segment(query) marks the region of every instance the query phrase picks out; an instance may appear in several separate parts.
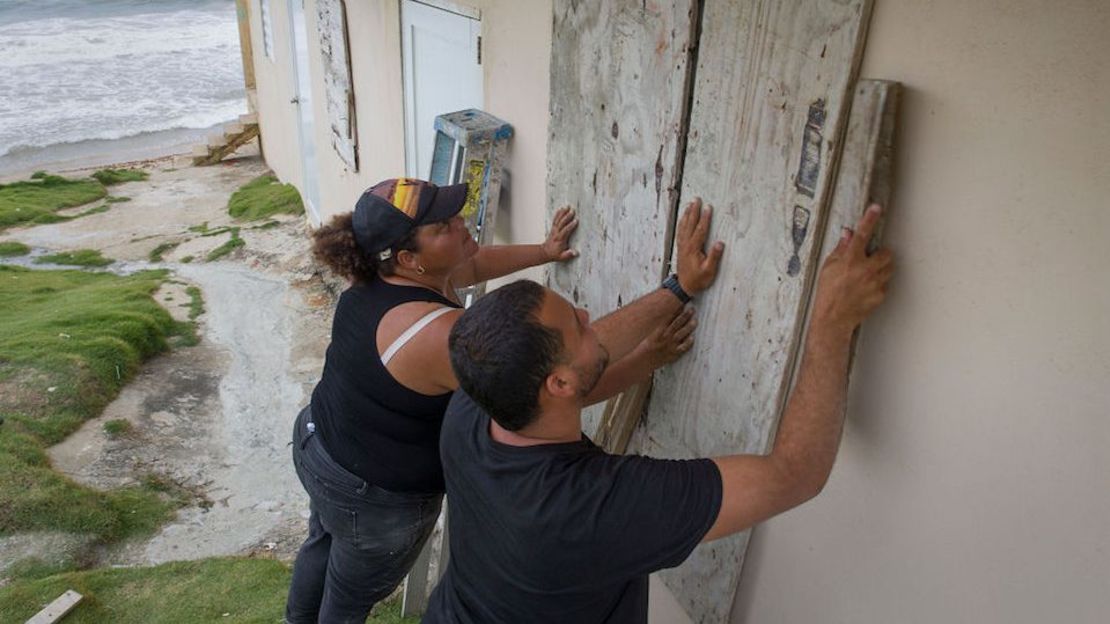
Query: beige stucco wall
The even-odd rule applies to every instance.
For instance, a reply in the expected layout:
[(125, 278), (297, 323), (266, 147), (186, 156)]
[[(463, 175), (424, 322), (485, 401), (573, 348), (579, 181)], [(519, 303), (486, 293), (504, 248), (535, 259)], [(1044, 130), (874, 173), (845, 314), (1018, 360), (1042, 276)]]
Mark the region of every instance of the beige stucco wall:
[(814, 501), (757, 529), (737, 604), (735, 622), (923, 622), (1089, 623), (1110, 621), (1110, 279), (1110, 172), (1105, 157), (1110, 141), (1110, 4), (1102, 0), (878, 0), (862, 74), (903, 81), (907, 87), (898, 147), (898, 181), (886, 239), (898, 254), (900, 269), (886, 305), (866, 326), (853, 381), (849, 419), (840, 458), (825, 492)]
[(320, 213), (324, 220), (335, 214), (350, 210), (363, 190), (380, 180), (404, 175), (404, 118), (401, 86), (401, 38), (399, 1), (346, 2), (353, 88), (355, 96), (359, 167), (357, 172), (348, 170), (332, 146), (324, 91), (323, 62), (319, 50), (315, 0), (305, 2), (311, 78), (320, 187)]
[(290, 43), (290, 24), (286, 2), (282, 0), (270, 0), (273, 41), (273, 59), (266, 56), (263, 42), (260, 0), (249, 0), (253, 59), (257, 93), (257, 109), (263, 141), (263, 149), (267, 163), (281, 180), (300, 186), (302, 178), (297, 131), (296, 107), (288, 102), (295, 96), (295, 77), (292, 71), (292, 57)]
[[(538, 241), (543, 235), (548, 77), (551, 30), (551, 0), (477, 0), (454, 3), (481, 10), (485, 109), (513, 124), (515, 132), (506, 166), (508, 173), (502, 192), (502, 212), (497, 224), (499, 241)], [(359, 171), (348, 171), (330, 144), (314, 0), (306, 0), (306, 12), (310, 66), (320, 187), (320, 211), (323, 218), (351, 209), (360, 192), (377, 181), (404, 174), (404, 124), (401, 61), (400, 1), (346, 2), (358, 135)], [(279, 176), (303, 189), (296, 123), (296, 107), (288, 103), (295, 90), (289, 63), (288, 14), (285, 0), (274, 0), (275, 48), (281, 56), (273, 63), (263, 56), (259, 20), (253, 19), (255, 62), (259, 84), (259, 107), (267, 162)]]

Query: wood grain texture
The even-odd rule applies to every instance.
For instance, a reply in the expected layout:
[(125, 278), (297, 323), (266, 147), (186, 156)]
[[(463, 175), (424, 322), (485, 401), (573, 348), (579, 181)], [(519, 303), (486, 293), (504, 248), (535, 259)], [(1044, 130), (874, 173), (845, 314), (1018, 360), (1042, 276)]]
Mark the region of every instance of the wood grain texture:
[[(578, 260), (551, 268), (547, 275), (547, 284), (596, 318), (658, 287), (663, 274), (677, 200), (678, 164), (682, 150), (684, 111), (688, 97), (691, 32), (696, 11), (695, 0), (590, 2), (579, 0), (556, 0), (554, 4), (548, 156), (548, 216), (565, 204), (577, 208), (580, 224), (573, 243), (580, 253)], [(602, 410), (597, 406), (584, 414), (584, 430), (593, 436)]]
[(835, 248), (840, 227), (854, 227), (866, 206), (871, 203), (878, 203), (887, 209), (876, 228), (872, 246), (880, 241), (893, 194), (893, 161), (895, 128), (901, 93), (901, 83), (888, 81), (861, 79), (857, 83), (853, 93), (852, 105), (835, 187), (828, 213), (828, 225), (824, 230), (826, 234), (820, 257), (824, 258)]
[[(698, 195), (715, 208), (712, 237), (727, 243), (718, 283), (695, 302), (699, 310), (699, 331), (693, 353), (657, 375), (644, 426), (635, 433), (632, 449), (659, 457), (696, 457), (766, 452), (790, 381), (790, 365), (799, 346), (797, 327), (804, 317), (806, 291), (817, 261), (814, 231), (824, 218), (850, 97), (871, 5), (870, 0), (705, 0), (682, 185), (682, 204)], [(727, 622), (749, 534), (745, 533), (699, 546), (682, 566), (662, 573), (663, 579), (695, 622)]]
[[(862, 79), (856, 84), (835, 187), (830, 206), (820, 258), (824, 259), (836, 247), (841, 227), (854, 227), (868, 204), (877, 203), (885, 208), (870, 242), (869, 249), (874, 249), (881, 243), (884, 227), (889, 215), (893, 197), (894, 147), (897, 116), (901, 97), (901, 86), (898, 82)], [(852, 362), (862, 327), (853, 335)]]
[(346, 9), (343, 0), (317, 0), (317, 20), (319, 31), (319, 44), (323, 62), (326, 106), (332, 144), (343, 163), (353, 171), (358, 171), (357, 144), (354, 98), (349, 53)]
[(83, 598), (83, 596), (74, 590), (68, 590), (61, 595), (28, 620), (25, 624), (53, 624), (59, 621), (66, 615), (74, 609)]

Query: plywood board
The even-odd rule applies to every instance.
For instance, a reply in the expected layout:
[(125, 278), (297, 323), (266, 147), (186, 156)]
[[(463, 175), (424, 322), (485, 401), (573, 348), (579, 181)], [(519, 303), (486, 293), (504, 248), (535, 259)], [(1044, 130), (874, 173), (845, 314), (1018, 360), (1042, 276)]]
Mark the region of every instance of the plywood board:
[(841, 227), (854, 227), (868, 203), (878, 203), (887, 209), (876, 228), (872, 243), (876, 245), (880, 241), (893, 193), (893, 159), (895, 126), (902, 86), (897, 82), (861, 79), (856, 84), (835, 187), (830, 206), (825, 238), (820, 258), (826, 257), (836, 245)]
[[(877, 203), (885, 208), (870, 242), (869, 249), (874, 249), (880, 244), (884, 227), (890, 211), (893, 192), (893, 169), (895, 128), (901, 95), (901, 84), (896, 82), (860, 79), (854, 90), (851, 111), (828, 217), (820, 258), (826, 258), (836, 246), (841, 227), (855, 227), (867, 205)], [(852, 342), (852, 361), (860, 331), (858, 329)]]
[(317, 17), (319, 32), (319, 42), (324, 71), (325, 97), (332, 144), (345, 165), (353, 171), (358, 170), (354, 96), (351, 76), (346, 9), (343, 0), (317, 0)]
[[(577, 208), (580, 224), (573, 243), (581, 255), (577, 260), (555, 267), (547, 274), (548, 285), (598, 317), (658, 287), (665, 271), (664, 262), (675, 212), (686, 105), (689, 93), (690, 47), (695, 15), (695, 0), (674, 0), (648, 3), (628, 0), (597, 2), (555, 0), (554, 5), (548, 157), (548, 215), (566, 204)], [(591, 434), (596, 430), (600, 407), (585, 414), (584, 430)]]
[[(683, 203), (698, 195), (715, 208), (712, 238), (726, 241), (725, 257), (716, 285), (696, 302), (699, 310), (699, 332), (694, 352), (657, 375), (644, 426), (634, 436), (632, 449), (660, 457), (696, 457), (766, 452), (789, 384), (791, 363), (797, 350), (808, 285), (817, 263), (814, 231), (824, 222), (837, 156), (871, 6), (870, 0), (705, 0), (681, 193)], [(700, 546), (682, 566), (662, 573), (662, 578), (695, 622), (727, 622), (749, 535), (745, 533)]]

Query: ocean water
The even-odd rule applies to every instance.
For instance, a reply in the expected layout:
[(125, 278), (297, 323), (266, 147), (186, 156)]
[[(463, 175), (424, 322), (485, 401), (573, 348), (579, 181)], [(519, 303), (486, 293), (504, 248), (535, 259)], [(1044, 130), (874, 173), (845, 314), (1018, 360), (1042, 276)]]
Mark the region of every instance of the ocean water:
[(28, 164), (112, 149), (109, 142), (127, 138), (126, 144), (155, 148), (202, 136), (205, 130), (247, 112), (234, 0), (0, 0), (0, 171)]

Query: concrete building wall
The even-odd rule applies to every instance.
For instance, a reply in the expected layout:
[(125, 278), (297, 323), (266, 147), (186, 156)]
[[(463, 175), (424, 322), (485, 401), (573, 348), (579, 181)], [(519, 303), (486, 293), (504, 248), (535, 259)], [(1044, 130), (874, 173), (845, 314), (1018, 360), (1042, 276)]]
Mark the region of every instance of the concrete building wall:
[(886, 237), (900, 264), (887, 304), (867, 323), (856, 366), (844, 443), (830, 482), (817, 500), (757, 528), (738, 596), (735, 622), (1104, 623), (1110, 615), (1110, 283), (1110, 171), (1104, 159), (1110, 139), (1110, 5), (1102, 0), (926, 0), (879, 0), (876, 4), (863, 70), (864, 76), (900, 80), (907, 86), (898, 146), (896, 197)]

